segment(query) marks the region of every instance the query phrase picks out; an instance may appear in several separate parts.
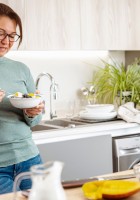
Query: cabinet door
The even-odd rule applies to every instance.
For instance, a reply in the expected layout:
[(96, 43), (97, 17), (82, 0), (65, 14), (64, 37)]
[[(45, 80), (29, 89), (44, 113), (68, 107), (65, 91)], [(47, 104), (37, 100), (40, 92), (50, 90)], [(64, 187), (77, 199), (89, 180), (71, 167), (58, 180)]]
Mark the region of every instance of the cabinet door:
[(26, 49), (29, 50), (47, 50), (68, 49), (80, 49), (80, 15), (79, 0), (42, 0), (38, 2), (38, 0), (26, 0), (25, 11), (25, 20), (26, 24), (25, 28), (26, 36)]
[[(62, 174), (62, 180), (68, 181), (69, 180), (83, 179), (103, 174), (112, 173), (112, 139), (110, 135), (101, 135), (103, 136), (99, 136), (87, 137), (88, 138), (83, 137), (75, 139), (64, 139), (63, 138), (61, 142), (60, 139), (56, 142), (48, 142), (47, 136), (45, 139), (44, 137), (44, 143), (38, 144), (39, 151), (44, 163), (50, 160), (57, 160), (62, 161), (65, 165)], [(34, 141), (37, 142), (39, 141)]]
[(139, 21), (140, 15), (139, 9), (140, 5), (140, 1), (138, 0), (116, 0), (118, 1), (113, 0), (109, 0), (108, 7), (108, 28), (109, 32), (108, 33), (109, 37), (108, 44), (108, 49), (113, 50), (136, 50), (140, 49), (140, 42), (139, 38), (140, 32), (140, 25)]
[(1, 3), (5, 3), (14, 9), (18, 13), (22, 20), (23, 26), (23, 43), (19, 49), (26, 50), (66, 50), (64, 49), (79, 50), (81, 43), (80, 36), (80, 0), (40, 0), (42, 1), (34, 0), (17, 0), (13, 1), (7, 0), (2, 0)]
[(82, 46), (81, 44), (82, 49), (93, 49), (98, 50), (96, 49), (107, 50), (140, 50), (140, 42), (139, 38), (140, 32), (140, 24), (139, 22), (140, 14), (139, 10), (140, 6), (140, 1), (138, 0), (85, 0), (81, 0), (81, 36)]
[(40, 0), (42, 1), (34, 0), (13, 0), (15, 1), (7, 0), (1, 0), (1, 3), (4, 3), (10, 6), (18, 13), (22, 20), (23, 26), (23, 42), (20, 49), (25, 50), (139, 50), (140, 48), (140, 24), (139, 22), (140, 14), (139, 10), (140, 6), (140, 0)]
[(108, 49), (108, 6), (108, 0), (83, 0), (79, 1), (81, 2), (81, 48), (85, 50), (92, 49), (98, 50), (99, 49)]

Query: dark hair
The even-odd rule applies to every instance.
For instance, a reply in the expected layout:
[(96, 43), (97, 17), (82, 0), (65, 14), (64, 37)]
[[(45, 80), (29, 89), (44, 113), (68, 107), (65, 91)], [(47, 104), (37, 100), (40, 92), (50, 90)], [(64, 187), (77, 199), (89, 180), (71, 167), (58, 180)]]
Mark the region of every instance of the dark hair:
[(22, 41), (23, 34), (22, 33), (22, 24), (21, 20), (19, 16), (13, 9), (6, 5), (2, 3), (0, 3), (0, 16), (6, 16), (13, 20), (15, 20), (17, 26), (18, 25), (19, 26), (20, 36), (19, 44), (18, 47), (19, 47)]

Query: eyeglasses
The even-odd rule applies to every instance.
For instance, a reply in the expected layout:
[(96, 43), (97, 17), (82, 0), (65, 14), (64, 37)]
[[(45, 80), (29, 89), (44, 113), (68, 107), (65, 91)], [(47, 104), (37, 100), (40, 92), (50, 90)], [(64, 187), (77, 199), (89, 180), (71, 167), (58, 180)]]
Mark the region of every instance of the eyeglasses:
[(10, 34), (7, 33), (4, 29), (0, 29), (0, 41), (4, 40), (8, 35), (8, 37), (10, 42), (14, 42), (19, 41), (17, 40), (21, 37), (19, 35), (14, 32)]

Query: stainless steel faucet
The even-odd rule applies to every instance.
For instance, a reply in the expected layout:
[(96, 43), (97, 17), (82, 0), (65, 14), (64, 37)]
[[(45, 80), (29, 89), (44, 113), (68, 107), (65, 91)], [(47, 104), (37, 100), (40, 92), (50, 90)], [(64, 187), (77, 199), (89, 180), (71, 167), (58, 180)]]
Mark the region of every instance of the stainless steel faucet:
[(58, 116), (56, 114), (56, 109), (55, 111), (52, 101), (57, 99), (57, 96), (58, 86), (55, 82), (54, 78), (48, 73), (44, 72), (43, 72), (39, 74), (36, 80), (36, 89), (38, 89), (38, 87), (41, 77), (47, 76), (50, 80), (51, 81), (50, 90), (50, 119), (52, 119)]

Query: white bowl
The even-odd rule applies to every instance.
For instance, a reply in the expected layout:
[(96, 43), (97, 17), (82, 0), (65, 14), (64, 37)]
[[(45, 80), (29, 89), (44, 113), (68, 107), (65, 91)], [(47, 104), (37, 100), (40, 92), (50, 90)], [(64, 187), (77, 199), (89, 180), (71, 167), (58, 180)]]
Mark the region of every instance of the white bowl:
[(85, 106), (86, 111), (94, 113), (93, 112), (99, 113), (103, 112), (103, 113), (107, 112), (108, 113), (113, 111), (114, 109), (114, 105), (112, 104), (95, 104), (91, 105), (86, 105), (86, 108)]
[(117, 112), (115, 111), (110, 112), (106, 113), (102, 113), (102, 115), (99, 111), (99, 113), (95, 112), (97, 113), (91, 113), (85, 110), (86, 111), (82, 111), (79, 113), (79, 117), (83, 119), (96, 120), (100, 120), (98, 121), (103, 120), (109, 120), (115, 118), (117, 116)]
[(35, 107), (43, 101), (43, 98), (40, 94), (39, 96), (41, 97), (35, 98), (26, 98), (20, 97), (16, 98), (18, 97), (13, 97), (13, 95), (10, 95), (6, 97), (10, 98), (9, 99), (12, 105), (17, 108), (23, 109), (27, 108), (31, 108)]

